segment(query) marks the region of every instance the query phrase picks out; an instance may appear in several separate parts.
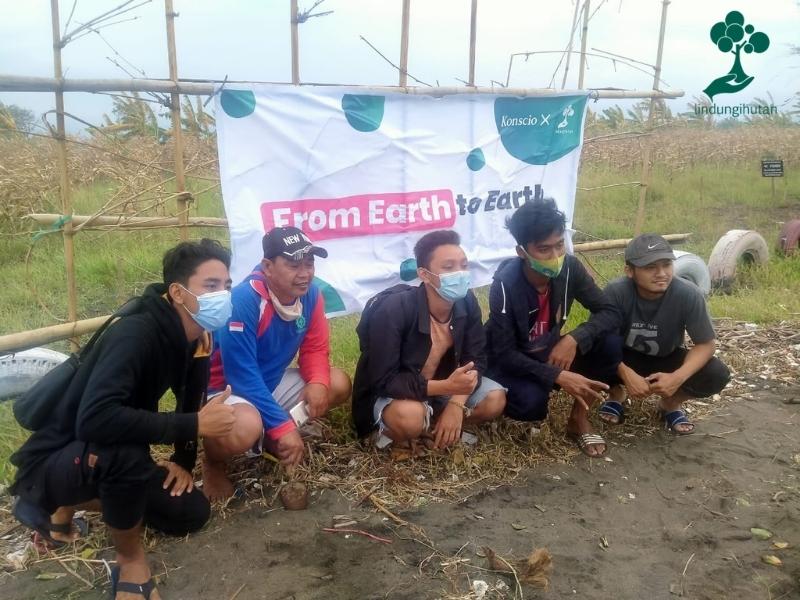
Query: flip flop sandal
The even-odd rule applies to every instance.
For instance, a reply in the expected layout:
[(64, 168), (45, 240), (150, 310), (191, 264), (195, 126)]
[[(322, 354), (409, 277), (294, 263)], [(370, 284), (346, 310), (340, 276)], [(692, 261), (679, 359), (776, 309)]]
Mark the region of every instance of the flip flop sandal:
[[(694, 433), (694, 424), (688, 419), (684, 410), (680, 409), (675, 410), (667, 413), (667, 412), (662, 411), (662, 418), (664, 419), (666, 428), (672, 433), (676, 435), (689, 435)], [(693, 426), (688, 430), (681, 430), (675, 429), (675, 425), (686, 424)]]
[(49, 513), (42, 507), (20, 496), (16, 500), (12, 509), (13, 515), (19, 522), (33, 530), (46, 544), (51, 550), (65, 546), (67, 542), (54, 539), (51, 535), (52, 530), (59, 533), (72, 533), (73, 524), (78, 530), (81, 536), (85, 536), (88, 531), (88, 522), (84, 519), (78, 518), (67, 524), (51, 524)]
[(616, 422), (612, 421), (602, 420), (609, 425), (621, 425), (625, 419), (625, 412), (623, 404), (617, 401), (609, 400), (602, 404), (599, 410), (599, 414), (617, 418)]
[(38, 529), (33, 532), (32, 537), (32, 542), (41, 555), (50, 550), (57, 549), (69, 543), (61, 540), (56, 540), (50, 535), (52, 532), (70, 534), (77, 531), (78, 535), (75, 541), (88, 536), (89, 526), (88, 521), (82, 517), (76, 517), (69, 523), (58, 524), (50, 522), (47, 528), (46, 535)]
[(575, 433), (569, 433), (569, 438), (574, 441), (583, 454), (590, 458), (600, 458), (604, 456), (606, 452), (606, 450), (598, 454), (592, 454), (588, 453), (588, 447), (594, 445), (605, 445), (607, 449), (607, 442), (599, 435), (595, 433), (585, 433), (581, 434)]
[(116, 566), (111, 569), (111, 580), (110, 599), (115, 600), (117, 592), (122, 592), (141, 595), (145, 600), (149, 600), (152, 593), (156, 586), (153, 578), (142, 584), (137, 584), (129, 582), (123, 582), (119, 580), (120, 574), (120, 568)]

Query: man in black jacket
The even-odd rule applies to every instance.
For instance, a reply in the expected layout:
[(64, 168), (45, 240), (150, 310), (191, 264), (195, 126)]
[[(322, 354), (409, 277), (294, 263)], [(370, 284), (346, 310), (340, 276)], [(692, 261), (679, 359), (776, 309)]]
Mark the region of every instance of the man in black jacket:
[(480, 308), (469, 287), (468, 263), (455, 231), (434, 231), (420, 238), (414, 249), (421, 285), (398, 290), (384, 296), (369, 310), (368, 322), (359, 323), (359, 336), (363, 343), (354, 381), (353, 415), (359, 437), (365, 437), (378, 428), (378, 444), (410, 442), (427, 435), (432, 424), (433, 444), (438, 448), (446, 448), (460, 439), (463, 424), (488, 421), (501, 415), (505, 404), (505, 389), (482, 374), (486, 366), (485, 341)]
[[(546, 418), (550, 392), (556, 384), (575, 399), (566, 430), (584, 454), (593, 458), (605, 453), (605, 441), (592, 430), (588, 417), (588, 409), (595, 400), (602, 400), (602, 391), (609, 389), (605, 382), (613, 381), (621, 358), (616, 332), (620, 319), (618, 312), (575, 257), (565, 253), (565, 217), (550, 198), (527, 203), (518, 209), (506, 224), (517, 243), (516, 253), (519, 257), (506, 260), (497, 268), (490, 291), (490, 315), (486, 326), (490, 376), (508, 388), (506, 415), (522, 421), (536, 421)], [(567, 320), (574, 299), (591, 312), (589, 320), (562, 336), (561, 331)]]
[[(209, 502), (193, 485), (192, 470), (196, 460), (198, 436), (215, 437), (227, 434), (234, 423), (233, 409), (219, 400), (200, 408), (208, 382), (210, 341), (209, 332), (224, 323), (230, 314), (230, 253), (215, 241), (205, 239), (198, 243), (185, 242), (167, 252), (163, 261), (164, 284), (150, 284), (139, 301), (139, 310), (111, 325), (81, 365), (49, 423), (30, 438), (11, 458), (18, 469), (12, 492), (19, 496), (14, 511), (16, 517), (55, 545), (75, 538), (70, 526), (76, 506), (89, 504), (100, 509), (117, 552), (117, 566), (112, 579), (118, 597), (131, 598), (140, 595), (157, 599), (140, 537), (143, 524), (180, 537), (203, 526), (211, 514)], [(149, 446), (154, 443), (175, 445), (171, 459), (154, 464)], [(158, 412), (159, 401), (170, 387), (177, 401), (176, 412)]]

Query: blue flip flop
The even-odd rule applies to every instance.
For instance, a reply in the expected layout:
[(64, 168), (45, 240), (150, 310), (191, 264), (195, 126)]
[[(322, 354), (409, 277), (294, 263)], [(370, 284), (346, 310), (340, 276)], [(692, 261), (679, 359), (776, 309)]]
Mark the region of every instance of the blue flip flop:
[[(676, 409), (676, 410), (669, 412), (662, 411), (662, 415), (667, 429), (675, 435), (689, 435), (694, 433), (694, 425), (688, 418), (684, 410), (682, 409)], [(679, 430), (675, 429), (675, 425), (686, 424), (693, 426), (688, 430)]]
[(610, 400), (603, 403), (600, 407), (599, 414), (616, 417), (617, 422), (603, 421), (611, 425), (618, 425), (623, 423), (625, 419), (625, 413), (623, 404), (617, 401)]
[(115, 600), (117, 592), (122, 592), (141, 595), (145, 600), (149, 600), (152, 593), (156, 586), (153, 578), (142, 584), (137, 584), (129, 582), (122, 582), (119, 580), (120, 576), (120, 566), (114, 566), (111, 570), (111, 580), (110, 599)]

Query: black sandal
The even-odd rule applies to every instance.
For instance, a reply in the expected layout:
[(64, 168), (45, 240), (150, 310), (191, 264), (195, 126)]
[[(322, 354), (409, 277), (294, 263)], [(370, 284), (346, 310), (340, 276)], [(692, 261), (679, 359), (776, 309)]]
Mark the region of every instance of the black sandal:
[(145, 600), (149, 600), (152, 593), (156, 586), (154, 579), (150, 578), (147, 582), (140, 584), (129, 582), (120, 581), (120, 567), (116, 566), (111, 569), (111, 585), (110, 596), (111, 600), (115, 600), (117, 593), (121, 592), (141, 595)]

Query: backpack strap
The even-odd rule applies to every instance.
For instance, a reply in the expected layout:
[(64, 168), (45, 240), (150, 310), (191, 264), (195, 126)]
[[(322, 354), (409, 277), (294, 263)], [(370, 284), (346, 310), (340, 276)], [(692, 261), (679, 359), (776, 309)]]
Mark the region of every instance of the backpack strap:
[(78, 353), (79, 360), (82, 361), (88, 356), (94, 346), (110, 325), (118, 319), (127, 316), (134, 314), (140, 311), (142, 302), (142, 297), (133, 297), (127, 301), (111, 315), (108, 318), (94, 333), (86, 344)]

